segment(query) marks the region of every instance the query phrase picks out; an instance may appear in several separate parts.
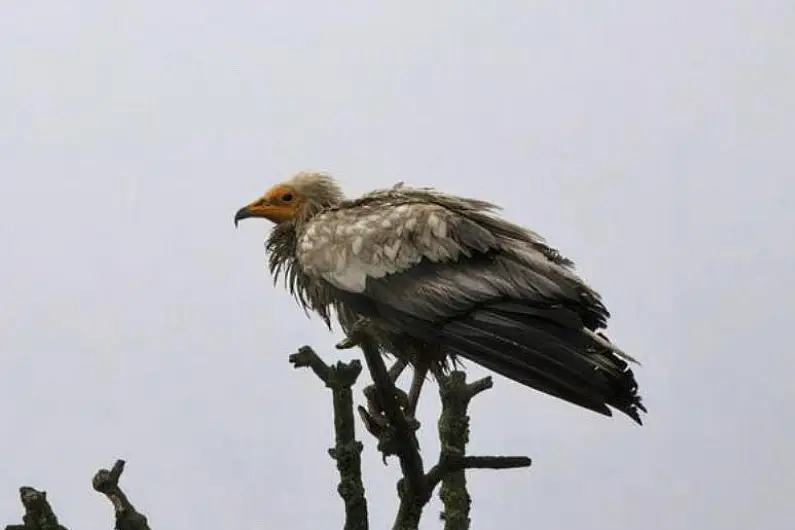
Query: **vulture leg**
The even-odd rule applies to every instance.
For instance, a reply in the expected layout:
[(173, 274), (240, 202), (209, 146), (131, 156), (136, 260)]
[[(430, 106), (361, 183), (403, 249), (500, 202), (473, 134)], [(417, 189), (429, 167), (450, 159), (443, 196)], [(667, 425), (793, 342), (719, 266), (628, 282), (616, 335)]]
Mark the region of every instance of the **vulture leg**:
[(395, 361), (395, 363), (389, 368), (388, 373), (390, 377), (390, 380), (394, 383), (399, 377), (405, 369), (407, 365), (407, 362), (399, 359)]
[(408, 403), (405, 409), (405, 413), (407, 417), (414, 418), (423, 385), (425, 381), (428, 371), (428, 367), (425, 363), (415, 367), (413, 376), (407, 399)]
[(343, 340), (336, 344), (335, 348), (342, 350), (347, 349), (351, 349), (359, 345), (360, 342), (359, 333), (365, 330), (369, 322), (367, 318), (363, 317), (359, 317), (357, 321), (353, 324)]

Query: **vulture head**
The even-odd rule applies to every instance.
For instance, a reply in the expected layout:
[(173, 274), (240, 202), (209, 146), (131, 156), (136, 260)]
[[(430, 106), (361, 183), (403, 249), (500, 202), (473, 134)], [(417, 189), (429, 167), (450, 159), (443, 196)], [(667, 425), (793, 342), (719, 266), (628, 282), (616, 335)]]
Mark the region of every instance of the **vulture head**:
[(324, 173), (304, 171), (297, 174), (290, 179), (274, 186), (267, 191), (264, 195), (238, 210), (233, 218), (236, 226), (240, 220), (251, 218), (261, 218), (266, 219), (278, 225), (293, 221), (304, 221), (310, 218), (325, 208), (336, 206), (343, 200), (344, 196), (340, 187), (330, 176)]

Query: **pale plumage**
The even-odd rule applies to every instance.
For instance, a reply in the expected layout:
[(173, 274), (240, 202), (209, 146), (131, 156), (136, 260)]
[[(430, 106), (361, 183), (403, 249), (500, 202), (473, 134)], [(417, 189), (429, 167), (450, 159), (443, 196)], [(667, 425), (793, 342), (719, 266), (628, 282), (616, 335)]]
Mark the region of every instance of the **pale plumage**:
[(333, 308), (346, 332), (360, 316), (368, 319), (383, 350), (415, 361), (419, 358), (442, 367), (447, 356), (467, 358), (523, 384), (609, 416), (609, 404), (641, 422), (637, 410), (643, 410), (632, 371), (620, 357), (624, 354), (597, 333), (606, 326), (609, 315), (598, 294), (575, 273), (572, 262), (553, 249), (537, 234), (498, 217), (495, 204), (445, 194), (432, 190), (400, 186), (376, 191), (352, 200), (345, 200), (332, 180), (324, 175), (303, 173), (238, 212), (236, 219), (261, 215), (278, 223), (268, 241), (271, 269), (277, 277), (283, 271), (289, 287), (305, 309), (319, 314), (328, 322)]

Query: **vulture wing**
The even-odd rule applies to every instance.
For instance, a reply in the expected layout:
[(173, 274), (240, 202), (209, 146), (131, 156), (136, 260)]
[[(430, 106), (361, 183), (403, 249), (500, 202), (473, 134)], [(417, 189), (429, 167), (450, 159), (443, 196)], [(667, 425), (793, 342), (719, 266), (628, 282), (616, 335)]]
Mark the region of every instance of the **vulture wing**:
[(298, 237), (295, 257), (306, 275), (322, 280), (341, 302), (368, 318), (377, 319), (410, 336), (443, 346), (449, 354), (467, 358), (518, 382), (603, 414), (610, 415), (610, 404), (640, 422), (637, 409), (642, 409), (633, 374), (609, 343), (594, 333), (606, 324), (609, 314), (599, 297), (572, 269), (572, 263), (546, 244), (538, 235), (492, 215), (493, 205), (423, 190), (401, 188), (375, 193), (320, 214), (307, 223)]

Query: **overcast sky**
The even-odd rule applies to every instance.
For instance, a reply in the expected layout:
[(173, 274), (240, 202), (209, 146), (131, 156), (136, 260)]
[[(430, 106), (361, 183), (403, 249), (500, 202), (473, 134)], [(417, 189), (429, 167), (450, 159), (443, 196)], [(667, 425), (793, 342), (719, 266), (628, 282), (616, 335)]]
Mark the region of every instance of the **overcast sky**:
[[(325, 452), (333, 441), (330, 394), (311, 373), (291, 369), (286, 355), (307, 342), (331, 360), (335, 340), (317, 320), (308, 320), (265, 271), (263, 241), (269, 225), (253, 221), (233, 229), (234, 210), (300, 169), (328, 169), (351, 194), (403, 181), (499, 202), (511, 219), (535, 229), (577, 262), (580, 272), (602, 293), (613, 314), (610, 337), (645, 363), (637, 372), (650, 413), (642, 429), (623, 416), (606, 419), (501, 379), (472, 405), (472, 453), (531, 455), (531, 471), (471, 472), (473, 529), (791, 529), (795, 477), (792, 336), (794, 262), (795, 4), (783, 0), (744, 2), (474, 2), (165, 1), (29, 1), (3, 3), (0, 13), (0, 403), (0, 523), (19, 522), (18, 486), (26, 484), (46, 489), (61, 520), (70, 528), (103, 529), (112, 524), (111, 506), (89, 487), (93, 472), (121, 457), (129, 461), (122, 485), (158, 529), (223, 528), (340, 529), (342, 518), (335, 467)], [(370, 439), (365, 438), (364, 462), (373, 529), (387, 528), (394, 515), (397, 462), (384, 469)], [(436, 457), (434, 389), (421, 406), (426, 461)], [(421, 528), (438, 529), (436, 500)]]

